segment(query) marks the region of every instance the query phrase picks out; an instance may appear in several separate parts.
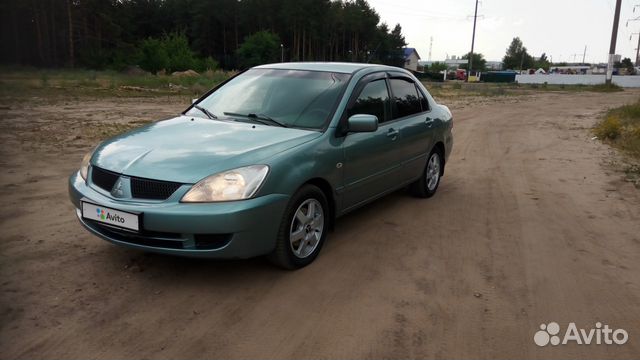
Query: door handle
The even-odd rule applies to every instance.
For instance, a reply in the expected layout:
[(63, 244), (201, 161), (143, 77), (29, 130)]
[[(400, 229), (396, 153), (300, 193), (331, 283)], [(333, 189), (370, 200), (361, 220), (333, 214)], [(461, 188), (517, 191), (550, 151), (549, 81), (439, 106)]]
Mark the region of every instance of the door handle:
[(434, 119), (430, 117), (426, 117), (425, 122), (425, 124), (429, 127), (431, 127), (437, 119)]
[(391, 140), (395, 140), (397, 137), (399, 133), (400, 132), (392, 128), (390, 128), (387, 133), (387, 137), (389, 137), (393, 139)]

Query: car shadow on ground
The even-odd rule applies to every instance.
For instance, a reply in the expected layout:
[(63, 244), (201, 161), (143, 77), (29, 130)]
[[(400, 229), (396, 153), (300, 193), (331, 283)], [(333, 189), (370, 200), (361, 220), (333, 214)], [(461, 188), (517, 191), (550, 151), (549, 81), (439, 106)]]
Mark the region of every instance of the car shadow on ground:
[[(265, 256), (248, 259), (217, 259), (181, 257), (140, 251), (116, 246), (105, 242), (101, 247), (100, 252), (104, 257), (105, 261), (120, 266), (125, 276), (133, 277), (142, 276), (147, 281), (151, 281), (174, 278), (189, 282), (205, 281), (209, 285), (219, 281), (223, 283), (230, 281), (244, 281), (276, 279), (293, 273), (270, 264)], [(337, 219), (333, 230), (328, 234), (330, 238), (315, 263), (294, 273), (309, 271), (313, 268), (323, 267), (323, 263), (317, 262), (324, 256), (329, 256), (333, 253), (340, 253), (342, 247), (347, 245), (350, 241), (362, 241), (366, 243), (366, 239), (353, 239), (347, 233), (353, 232), (357, 233), (362, 229), (370, 227), (382, 221), (387, 222), (387, 218), (396, 211), (408, 206), (414, 206), (416, 201), (426, 201), (414, 197), (405, 189), (401, 189), (374, 201)]]

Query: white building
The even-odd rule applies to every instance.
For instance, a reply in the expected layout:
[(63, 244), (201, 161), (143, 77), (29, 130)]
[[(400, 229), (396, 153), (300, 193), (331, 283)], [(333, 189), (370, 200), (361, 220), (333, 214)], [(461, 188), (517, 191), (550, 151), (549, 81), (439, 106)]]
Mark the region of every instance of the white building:
[(404, 48), (404, 55), (405, 63), (404, 68), (409, 70), (416, 71), (417, 71), (417, 67), (420, 60), (420, 57), (415, 48)]

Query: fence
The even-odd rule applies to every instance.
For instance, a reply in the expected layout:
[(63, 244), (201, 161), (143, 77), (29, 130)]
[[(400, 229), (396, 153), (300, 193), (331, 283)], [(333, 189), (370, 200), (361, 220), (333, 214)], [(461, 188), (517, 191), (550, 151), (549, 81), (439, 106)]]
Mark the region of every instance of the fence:
[[(545, 83), (549, 84), (566, 85), (590, 85), (605, 84), (605, 75), (578, 75), (556, 74), (533, 74), (531, 75), (516, 75), (516, 82), (523, 84), (541, 84)], [(613, 76), (612, 81), (615, 84), (622, 87), (640, 88), (640, 76)]]

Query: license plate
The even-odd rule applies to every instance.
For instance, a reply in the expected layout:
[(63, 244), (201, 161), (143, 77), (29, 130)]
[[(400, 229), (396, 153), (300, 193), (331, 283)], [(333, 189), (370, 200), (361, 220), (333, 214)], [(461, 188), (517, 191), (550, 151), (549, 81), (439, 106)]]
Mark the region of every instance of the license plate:
[(99, 205), (82, 201), (82, 218), (95, 221), (118, 227), (136, 231), (139, 231), (139, 214), (136, 214)]

